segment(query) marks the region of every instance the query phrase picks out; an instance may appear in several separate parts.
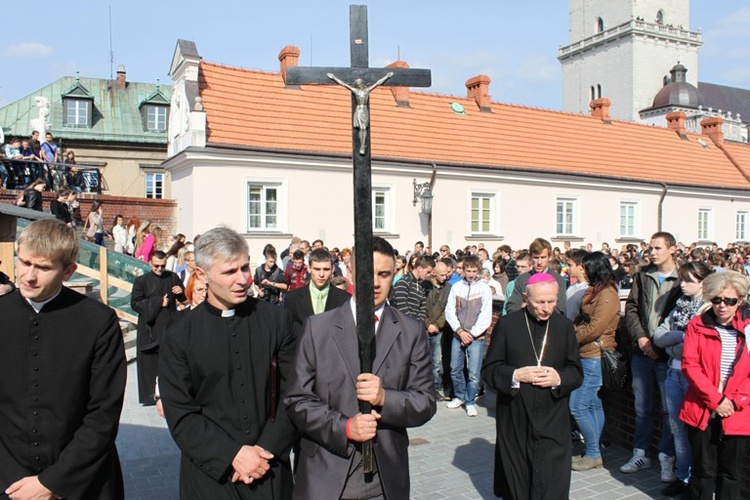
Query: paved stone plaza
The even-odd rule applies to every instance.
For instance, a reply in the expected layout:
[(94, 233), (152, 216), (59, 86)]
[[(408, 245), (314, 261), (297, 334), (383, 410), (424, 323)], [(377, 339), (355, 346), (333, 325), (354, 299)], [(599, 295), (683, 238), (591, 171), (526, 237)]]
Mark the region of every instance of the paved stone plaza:
[[(488, 396), (478, 401), (479, 417), (469, 418), (462, 409), (448, 410), (443, 402), (439, 404), (437, 414), (426, 426), (409, 431), (412, 444), (410, 449), (412, 492), (413, 499), (493, 499), (492, 482), (494, 438), (494, 398)], [(125, 478), (126, 497), (130, 500), (169, 500), (178, 498), (179, 452), (168, 431), (165, 421), (158, 416), (154, 407), (143, 408), (137, 403), (136, 371), (135, 362), (128, 366), (128, 384), (117, 444)], [(599, 499), (603, 500), (661, 498), (659, 491), (664, 486), (658, 476), (658, 462), (649, 470), (630, 475), (621, 474), (617, 467), (629, 458), (629, 451), (614, 446), (604, 453), (606, 468), (582, 473), (573, 472), (570, 499)], [(485, 404), (493, 408), (489, 412)]]

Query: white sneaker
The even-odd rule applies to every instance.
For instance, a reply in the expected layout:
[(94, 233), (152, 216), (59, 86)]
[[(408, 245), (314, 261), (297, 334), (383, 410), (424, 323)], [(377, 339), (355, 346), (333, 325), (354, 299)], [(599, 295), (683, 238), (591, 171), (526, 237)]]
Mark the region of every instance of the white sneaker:
[(669, 456), (664, 453), (659, 452), (659, 458), (661, 469), (661, 474), (660, 474), (662, 482), (671, 483), (678, 479), (674, 473), (675, 456)]
[(448, 403), (447, 402), (446, 407), (450, 409), (455, 409), (459, 408), (464, 405), (463, 401), (457, 398), (455, 398)]
[(469, 417), (476, 417), (478, 414), (478, 412), (475, 405), (466, 405), (466, 412)]
[(651, 459), (645, 456), (645, 450), (641, 449), (635, 448), (633, 454), (633, 455), (629, 461), (620, 467), (620, 471), (624, 473), (632, 473), (636, 472), (640, 470), (647, 469), (651, 467)]

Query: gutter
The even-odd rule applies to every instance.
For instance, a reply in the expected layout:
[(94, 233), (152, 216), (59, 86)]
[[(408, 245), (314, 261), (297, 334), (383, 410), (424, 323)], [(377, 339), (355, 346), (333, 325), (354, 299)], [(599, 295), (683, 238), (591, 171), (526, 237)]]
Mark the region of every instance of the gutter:
[(660, 183), (663, 188), (662, 192), (659, 199), (658, 204), (657, 227), (659, 232), (663, 231), (662, 230), (663, 220), (663, 203), (667, 193), (668, 187), (666, 183), (662, 182)]

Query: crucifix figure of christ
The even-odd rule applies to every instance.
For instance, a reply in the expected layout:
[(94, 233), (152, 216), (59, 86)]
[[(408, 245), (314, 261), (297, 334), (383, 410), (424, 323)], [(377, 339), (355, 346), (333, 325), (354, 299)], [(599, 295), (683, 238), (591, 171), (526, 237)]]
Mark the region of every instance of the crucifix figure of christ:
[(393, 72), (389, 72), (369, 87), (366, 86), (361, 78), (356, 79), (353, 86), (348, 84), (337, 77), (332, 73), (327, 73), (328, 78), (351, 91), (353, 96), (357, 103), (353, 115), (353, 127), (359, 130), (359, 139), (360, 143), (359, 154), (364, 155), (366, 150), (369, 122), (369, 97), (372, 90), (386, 81), (393, 76)]
[[(370, 68), (368, 50), (367, 5), (350, 5), (350, 35), (351, 67), (291, 67), (287, 69), (286, 85), (299, 85), (312, 84), (327, 85), (338, 84), (350, 90), (352, 103), (353, 180), (354, 184), (355, 282), (357, 332), (361, 373), (371, 373), (375, 351), (375, 341), (373, 275), (371, 155), (369, 98), (372, 91), (378, 86), (429, 87), (431, 83), (431, 72), (425, 69), (391, 68)], [(372, 441), (363, 443), (362, 453), (365, 474), (373, 472)], [(362, 414), (371, 412), (371, 404), (359, 401)]]

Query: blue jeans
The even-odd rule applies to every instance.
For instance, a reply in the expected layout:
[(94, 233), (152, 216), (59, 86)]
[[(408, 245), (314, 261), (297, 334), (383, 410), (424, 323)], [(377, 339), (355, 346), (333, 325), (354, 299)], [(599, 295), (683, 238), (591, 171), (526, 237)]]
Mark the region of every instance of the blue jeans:
[(442, 389), (442, 347), (441, 349), (442, 332), (432, 335), (428, 333), (428, 341), (432, 364), (432, 369), (433, 377), (436, 389)]
[(680, 369), (669, 368), (666, 381), (666, 389), (667, 405), (670, 427), (672, 433), (674, 437), (675, 457), (675, 474), (677, 478), (683, 481), (687, 481), (690, 476), (690, 469), (692, 462), (692, 453), (687, 430), (684, 423), (679, 419), (679, 415), (689, 384), (689, 383)]
[(633, 437), (633, 448), (648, 450), (652, 440), (655, 419), (654, 410), (654, 393), (655, 389), (659, 391), (663, 413), (662, 433), (659, 443), (659, 451), (669, 456), (675, 456), (674, 442), (668, 421), (665, 384), (668, 367), (666, 361), (660, 360), (654, 360), (642, 355), (634, 354), (631, 361), (632, 379), (632, 387), (634, 395), (635, 413), (635, 429)]
[(601, 400), (597, 394), (602, 384), (601, 358), (580, 358), (583, 370), (583, 380), (582, 385), (571, 393), (569, 401), (570, 410), (585, 441), (585, 456), (593, 458), (601, 457), (600, 446), (600, 440), (604, 424), (605, 417)]
[[(451, 358), (451, 378), (453, 383), (454, 397), (462, 401), (467, 405), (474, 405), (477, 393), (480, 374), (485, 347), (485, 339), (475, 340), (467, 346), (462, 347), (459, 339), (454, 337), (452, 341)], [(465, 359), (468, 366), (468, 383), (464, 375), (464, 369)]]

